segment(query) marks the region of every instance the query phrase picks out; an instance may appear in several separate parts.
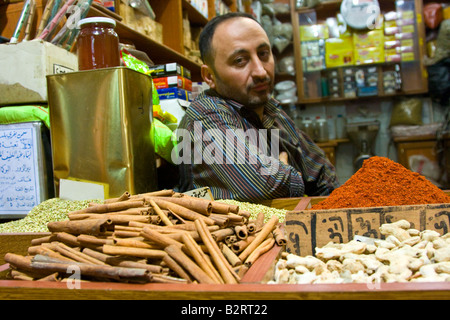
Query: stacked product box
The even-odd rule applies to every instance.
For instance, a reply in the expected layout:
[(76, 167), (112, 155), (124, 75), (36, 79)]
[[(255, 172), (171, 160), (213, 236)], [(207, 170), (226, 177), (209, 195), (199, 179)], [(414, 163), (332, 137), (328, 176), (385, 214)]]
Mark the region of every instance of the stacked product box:
[(204, 17), (208, 18), (208, 0), (190, 0), (190, 4), (195, 8), (197, 9), (197, 11), (201, 13)]
[(325, 25), (317, 24), (318, 25), (300, 26), (301, 54), (302, 55), (303, 71), (306, 72), (320, 71), (326, 68), (325, 61), (325, 41), (328, 37), (328, 29)]
[(158, 92), (160, 100), (173, 99), (181, 99), (187, 101), (191, 101), (192, 97), (191, 93), (192, 89), (191, 71), (177, 63), (167, 63), (169, 64), (158, 65), (151, 67), (151, 75), (152, 75), (154, 84)]
[(351, 35), (343, 35), (338, 38), (330, 38), (326, 40), (325, 45), (325, 51), (326, 53), (325, 60), (327, 68), (339, 67), (343, 66), (354, 65), (354, 52), (353, 39)]
[(355, 98), (357, 95), (357, 89), (355, 75), (355, 68), (344, 68), (343, 71), (343, 93), (344, 97), (349, 98)]
[(384, 33), (385, 37), (385, 59), (389, 62), (411, 61), (415, 60), (414, 43), (414, 35), (416, 31), (414, 16), (414, 11), (410, 10), (405, 11), (393, 11), (389, 12), (384, 15), (385, 21)]
[(384, 35), (382, 29), (376, 29), (366, 32), (354, 32), (353, 35), (354, 52), (356, 65), (368, 64), (381, 63), (385, 61), (384, 48)]
[(355, 68), (355, 79), (357, 90), (357, 94), (359, 97), (374, 96), (378, 94), (378, 71), (376, 66), (368, 66), (366, 67), (359, 67)]
[(184, 115), (186, 109), (192, 100), (192, 83), (190, 70), (177, 63), (169, 63), (151, 67), (151, 73), (155, 87), (157, 90), (162, 111), (167, 112), (174, 116), (176, 118), (176, 122), (166, 124), (170, 129), (175, 130)]
[(329, 96), (333, 98), (337, 98), (341, 97), (341, 88), (340, 83), (341, 83), (338, 70), (334, 69), (329, 71), (327, 75), (328, 83), (328, 88)]

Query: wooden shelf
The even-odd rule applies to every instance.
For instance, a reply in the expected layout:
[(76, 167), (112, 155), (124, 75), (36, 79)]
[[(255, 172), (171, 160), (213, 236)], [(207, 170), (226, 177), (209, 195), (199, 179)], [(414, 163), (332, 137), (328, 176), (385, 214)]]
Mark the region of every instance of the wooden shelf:
[(191, 24), (196, 25), (205, 26), (209, 19), (204, 16), (194, 7), (186, 0), (182, 0), (182, 7), (187, 11)]
[[(182, 54), (169, 47), (154, 40), (147, 36), (137, 32), (120, 21), (116, 21), (116, 27), (115, 29), (121, 39), (126, 39), (132, 41), (136, 48), (146, 53), (155, 64), (161, 64), (173, 62), (177, 62), (187, 68), (191, 71), (193, 81), (201, 81), (200, 69), (201, 65), (191, 60)], [(95, 8), (91, 8), (88, 16), (106, 16), (103, 12)]]
[[(295, 9), (295, 0), (291, 0), (291, 17), (294, 33), (294, 44), (296, 64), (296, 81), (298, 89), (298, 104), (312, 104), (351, 101), (366, 99), (383, 99), (404, 95), (426, 94), (428, 91), (428, 85), (426, 73), (423, 62), (423, 58), (425, 50), (424, 45), (425, 36), (423, 19), (420, 19), (421, 13), (423, 9), (423, 0), (414, 0), (416, 15), (417, 15), (416, 28), (416, 37), (414, 40), (418, 47), (415, 52), (417, 61), (401, 61), (394, 63), (388, 62), (373, 64), (369, 64), (345, 66), (337, 68), (332, 68), (310, 72), (303, 72), (303, 67), (301, 51), (301, 44), (299, 28), (300, 24), (299, 18), (302, 14), (313, 15), (313, 23), (322, 23), (328, 17), (335, 16), (340, 10), (341, 0), (325, 2), (311, 8), (305, 8)], [(354, 68), (367, 67), (369, 66), (377, 66), (378, 71), (378, 94), (374, 96), (363, 97), (359, 96), (353, 97), (344, 97), (342, 92), (340, 98), (334, 98), (326, 96), (321, 96), (320, 86), (318, 82), (322, 76), (321, 72), (326, 72), (331, 69)], [(393, 94), (385, 94), (382, 85), (382, 72), (391, 68), (395, 64), (401, 64), (401, 75), (403, 82), (401, 90)], [(381, 10), (384, 12), (395, 10), (395, 2), (388, 0), (379, 0)], [(341, 82), (340, 86), (342, 91), (343, 87)]]

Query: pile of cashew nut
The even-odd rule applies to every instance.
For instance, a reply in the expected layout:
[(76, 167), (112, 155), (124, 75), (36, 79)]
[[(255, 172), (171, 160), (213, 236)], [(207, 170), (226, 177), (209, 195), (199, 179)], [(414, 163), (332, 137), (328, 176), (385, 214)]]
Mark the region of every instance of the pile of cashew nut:
[(315, 256), (307, 256), (303, 257), (288, 253), (283, 255), (276, 263), (273, 279), (267, 283), (274, 284), (300, 284), (323, 283), (365, 283), (418, 282), (450, 281), (450, 233), (441, 236), (438, 232), (430, 230), (421, 231), (410, 228), (410, 223), (404, 219), (390, 224), (383, 224), (380, 228), (380, 232), (385, 236), (384, 240), (374, 240), (373, 245), (353, 240), (345, 244), (339, 244), (331, 242), (320, 248), (315, 248)]

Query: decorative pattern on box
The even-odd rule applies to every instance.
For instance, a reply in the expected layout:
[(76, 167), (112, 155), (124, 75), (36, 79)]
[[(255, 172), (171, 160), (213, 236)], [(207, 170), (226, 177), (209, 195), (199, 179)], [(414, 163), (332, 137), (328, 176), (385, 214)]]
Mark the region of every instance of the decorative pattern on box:
[(190, 91), (192, 90), (192, 81), (189, 79), (185, 78), (181, 76), (167, 76), (169, 77), (154, 78), (153, 81), (156, 88), (157, 89), (159, 89), (172, 88), (172, 87), (184, 89)]
[(286, 234), (288, 241), (286, 248), (288, 252), (303, 256), (314, 254), (316, 247), (322, 247), (331, 241), (337, 243), (345, 243), (350, 241), (356, 235), (382, 239), (385, 237), (379, 233), (379, 227), (385, 223), (391, 223), (403, 219), (408, 220), (411, 224), (411, 228), (417, 229), (421, 231), (426, 230), (434, 230), (438, 232), (442, 235), (449, 231), (450, 221), (450, 204), (429, 204), (427, 205), (393, 206), (366, 208), (335, 209), (327, 210), (312, 210), (292, 211), (286, 212), (285, 226)]
[(178, 75), (188, 79), (191, 79), (191, 71), (188, 69), (179, 64), (174, 62), (175, 63), (170, 63), (166, 64), (151, 66), (150, 68), (152, 77), (154, 78)]
[(173, 99), (179, 99), (187, 101), (192, 101), (192, 92), (184, 89), (176, 88), (166, 88), (162, 89), (157, 90), (159, 97), (160, 100)]

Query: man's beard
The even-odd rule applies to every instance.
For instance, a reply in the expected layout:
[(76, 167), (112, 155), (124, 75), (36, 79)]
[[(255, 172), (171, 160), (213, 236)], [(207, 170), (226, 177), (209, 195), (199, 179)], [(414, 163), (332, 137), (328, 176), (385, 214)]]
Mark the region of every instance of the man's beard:
[[(265, 104), (271, 98), (271, 94), (273, 90), (273, 83), (269, 77), (267, 79), (261, 80), (256, 83), (253, 83), (247, 86), (246, 90), (247, 94), (235, 91), (223, 85), (223, 83), (218, 78), (217, 87), (218, 91), (221, 95), (225, 97), (236, 101), (248, 107), (253, 107), (251, 106), (257, 107)], [(256, 95), (258, 94), (252, 94), (252, 88), (257, 85), (267, 83), (269, 86), (270, 90), (264, 94)]]

